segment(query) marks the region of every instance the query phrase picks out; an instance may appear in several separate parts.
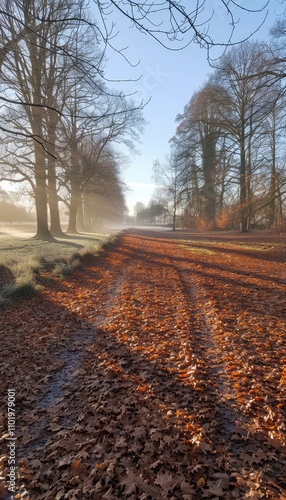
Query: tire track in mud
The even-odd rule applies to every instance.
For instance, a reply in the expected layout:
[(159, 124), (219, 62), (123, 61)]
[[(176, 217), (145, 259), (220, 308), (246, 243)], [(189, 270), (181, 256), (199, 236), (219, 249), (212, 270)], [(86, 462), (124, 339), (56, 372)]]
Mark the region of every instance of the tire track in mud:
[[(73, 395), (84, 379), (85, 373), (84, 365), (91, 356), (90, 349), (110, 308), (116, 303), (117, 296), (120, 292), (123, 281), (122, 274), (115, 269), (113, 276), (109, 276), (109, 285), (107, 290), (104, 283), (105, 293), (100, 303), (100, 309), (96, 311), (96, 319), (91, 325), (89, 320), (85, 319), (84, 313), (81, 321), (82, 327), (71, 333), (66, 341), (66, 345), (54, 358), (55, 369), (48, 377), (47, 383), (37, 401), (34, 402), (31, 412), (39, 417), (33, 424), (18, 450), (18, 459), (31, 456), (36, 457), (41, 455), (45, 447), (51, 444), (55, 433), (61, 429), (69, 430), (75, 426), (78, 418), (78, 404)], [(81, 307), (74, 305), (78, 312)], [(105, 271), (111, 272), (107, 267)]]
[[(74, 425), (73, 412), (73, 397), (69, 399), (69, 415), (60, 419), (54, 417), (61, 407), (62, 414), (66, 406), (65, 401), (72, 393), (81, 369), (86, 357), (86, 352), (88, 348), (92, 343), (94, 338), (94, 332), (88, 328), (79, 333), (78, 331), (70, 335), (68, 346), (54, 359), (54, 363), (58, 366), (52, 374), (48, 376), (48, 382), (42, 394), (31, 410), (33, 414), (37, 414), (38, 418), (30, 429), (27, 444), (22, 443), (17, 455), (20, 459), (31, 454), (35, 456), (50, 442), (54, 434), (54, 429), (60, 427), (70, 428)], [(27, 442), (27, 435), (25, 440)]]
[[(142, 335), (141, 341), (145, 348), (146, 358), (151, 356), (146, 348), (148, 344), (155, 344), (160, 353), (158, 370), (162, 368), (172, 373), (173, 383), (169, 383), (170, 393), (167, 400), (186, 415), (195, 413), (202, 430), (202, 438), (205, 449), (216, 454), (218, 448), (224, 452), (219, 459), (227, 470), (238, 470), (241, 466), (240, 454), (244, 451), (255, 449), (255, 441), (249, 434), (245, 425), (247, 420), (243, 407), (238, 403), (232, 380), (228, 376), (223, 358), (224, 350), (214, 326), (224, 329), (214, 309), (209, 295), (198, 280), (193, 265), (187, 272), (180, 260), (176, 261), (176, 252), (173, 244), (166, 246), (166, 255), (162, 257), (161, 243), (152, 242), (152, 253), (147, 243), (145, 251), (143, 245), (136, 251), (137, 267), (131, 273), (127, 272), (125, 285), (131, 297), (133, 308), (141, 320), (149, 309), (155, 311), (156, 322), (148, 320), (155, 334)], [(170, 314), (168, 328), (171, 334), (167, 334), (163, 326), (163, 341), (158, 334), (158, 322)], [(158, 384), (154, 383), (156, 372), (153, 377), (152, 389), (163, 402), (165, 396)], [(191, 396), (187, 397), (186, 390), (192, 389)], [(234, 347), (230, 344), (226, 350), (232, 351)], [(208, 440), (211, 431), (212, 443)], [(172, 304), (172, 314), (168, 307)], [(128, 328), (138, 328), (131, 324)], [(174, 355), (174, 351), (178, 351), (179, 355)], [(144, 381), (150, 383), (150, 377)], [(160, 290), (159, 296), (155, 291)], [(183, 393), (178, 397), (179, 392)]]
[[(233, 409), (235, 396), (225, 377), (219, 351), (213, 340), (211, 321), (208, 321), (209, 312), (202, 308), (195, 282), (195, 276), (189, 282), (184, 278), (180, 269), (174, 265), (171, 258), (145, 252), (142, 247), (137, 258), (137, 264), (134, 268), (134, 260), (129, 264), (130, 269), (126, 268), (121, 297), (109, 315), (120, 320), (120, 309), (127, 311), (132, 303), (132, 312), (136, 311), (136, 322), (133, 317), (130, 323), (124, 325), (127, 335), (132, 330), (141, 330), (135, 341), (140, 342), (140, 353), (144, 352), (147, 361), (153, 358), (159, 365), (154, 364), (154, 372), (148, 371), (148, 376), (142, 379), (161, 401), (166, 402), (165, 388), (158, 383), (158, 370), (165, 370), (172, 374), (173, 381), (168, 385), (171, 390), (174, 386), (174, 394), (169, 393), (168, 400), (171, 405), (176, 406), (178, 412), (197, 414), (204, 433), (204, 440), (208, 442), (208, 429), (215, 427), (220, 446), (229, 447), (231, 437), (242, 420), (242, 416), (237, 408)], [(194, 394), (188, 397), (186, 393), (191, 386)], [(116, 328), (114, 334), (116, 339), (119, 332)], [(195, 387), (191, 384), (189, 378), (195, 382)], [(204, 291), (200, 290), (200, 295), (204, 295)], [(232, 453), (237, 448), (232, 447)], [(134, 350), (138, 352), (138, 345)]]
[[(190, 312), (193, 308), (193, 314), (197, 319), (197, 327), (194, 332), (194, 352), (197, 358), (203, 360), (205, 373), (204, 374), (205, 381), (204, 390), (214, 409), (212, 430), (215, 431), (217, 442), (214, 446), (223, 445), (231, 454), (233, 459), (238, 458), (239, 450), (237, 444), (233, 441), (233, 437), (245, 422), (246, 420), (236, 400), (236, 395), (231, 382), (227, 376), (224, 363), (222, 357), (223, 352), (221, 347), (215, 334), (214, 324), (220, 323), (207, 292), (200, 284), (196, 283), (196, 278), (194, 273), (190, 279), (186, 279), (178, 266), (177, 271), (180, 277), (187, 301), (190, 305)], [(209, 421), (209, 415), (207, 415), (207, 421)]]
[[(191, 367), (192, 375), (197, 377), (197, 382), (200, 382), (203, 393), (202, 397), (196, 398), (193, 407), (190, 403), (193, 412), (197, 401), (201, 407), (198, 414), (202, 428), (207, 430), (211, 427), (216, 434), (217, 440), (212, 446), (214, 448), (219, 444), (231, 453), (233, 459), (238, 457), (239, 451), (237, 445), (231, 439), (239, 427), (244, 423), (245, 419), (240, 409), (236, 403), (235, 393), (224, 371), (224, 366), (221, 356), (221, 350), (214, 337), (214, 321), (218, 322), (209, 297), (204, 289), (198, 283), (194, 272), (187, 274), (188, 278), (184, 275), (179, 263), (174, 264), (174, 259), (168, 257), (163, 264), (159, 262), (159, 266), (166, 266), (174, 271), (172, 280), (177, 281), (175, 293), (178, 297), (179, 289), (181, 295), (180, 312), (189, 330), (189, 349), (192, 353), (191, 359), (188, 357), (188, 371)], [(207, 431), (203, 438), (208, 441)], [(166, 278), (163, 276), (163, 284)], [(192, 369), (195, 363), (196, 369)], [(179, 373), (181, 367), (177, 367)]]

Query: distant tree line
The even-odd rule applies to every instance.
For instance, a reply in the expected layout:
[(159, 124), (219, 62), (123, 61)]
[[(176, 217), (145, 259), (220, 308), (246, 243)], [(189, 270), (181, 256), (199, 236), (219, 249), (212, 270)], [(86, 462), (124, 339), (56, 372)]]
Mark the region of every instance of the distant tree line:
[(151, 200), (147, 206), (141, 202), (136, 202), (134, 209), (134, 222), (139, 225), (157, 225), (166, 224), (168, 217), (168, 213), (165, 207), (161, 203), (154, 200)]
[(0, 223), (27, 222), (35, 222), (35, 216), (18, 203), (16, 203), (6, 191), (0, 188)]
[(220, 58), (208, 80), (192, 97), (182, 113), (177, 116), (177, 132), (171, 140), (171, 153), (165, 162), (156, 161), (154, 165), (155, 178), (162, 187), (161, 194), (173, 211), (173, 228), (180, 219), (180, 224), (186, 227), (206, 229), (220, 229), (239, 228), (243, 233), (253, 227), (285, 229), (286, 211), (286, 135), (285, 106), (286, 20), (280, 18), (272, 30), (272, 40), (268, 43), (253, 41), (247, 41), (237, 46), (232, 47)]

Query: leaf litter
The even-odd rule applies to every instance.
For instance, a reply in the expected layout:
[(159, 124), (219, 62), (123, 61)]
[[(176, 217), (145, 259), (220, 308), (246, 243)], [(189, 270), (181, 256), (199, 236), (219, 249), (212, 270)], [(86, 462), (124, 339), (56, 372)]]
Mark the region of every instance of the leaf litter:
[(9, 498), (5, 482), (7, 471), (7, 388), (16, 390), (16, 414), (18, 469), (16, 498), (43, 499), (221, 499), (286, 499), (286, 367), (285, 348), (286, 326), (285, 283), (285, 249), (266, 246), (267, 252), (259, 253), (249, 240), (246, 248), (224, 241), (217, 246), (211, 244), (212, 253), (197, 250), (209, 246), (198, 238), (194, 253), (191, 247), (185, 248), (169, 232), (135, 231), (123, 234), (119, 244), (99, 258), (90, 256), (67, 280), (54, 277), (41, 295), (2, 311), (1, 328), (1, 409), (3, 464), (1, 498)]

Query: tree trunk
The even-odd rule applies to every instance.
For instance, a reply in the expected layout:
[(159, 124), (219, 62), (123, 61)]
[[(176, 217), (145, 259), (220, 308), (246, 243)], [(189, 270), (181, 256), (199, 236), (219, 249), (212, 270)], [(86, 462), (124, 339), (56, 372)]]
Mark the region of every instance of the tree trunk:
[(77, 214), (80, 196), (80, 195), (77, 183), (75, 181), (71, 181), (71, 198), (69, 212), (69, 221), (67, 231), (67, 233), (72, 234), (77, 234)]
[[(34, 168), (35, 182), (35, 200), (37, 227), (37, 232), (35, 238), (47, 241), (55, 241), (50, 232), (48, 222), (48, 207), (47, 184), (47, 163), (46, 154), (44, 146), (43, 121), (43, 109), (40, 107), (35, 107), (31, 109), (27, 108), (28, 115), (34, 137), (34, 152), (35, 164)], [(43, 103), (44, 99), (42, 95), (42, 79), (44, 71), (45, 62), (44, 47), (40, 47), (37, 41), (37, 34), (31, 29), (29, 48), (30, 54), (31, 71), (28, 77), (29, 86), (26, 82), (25, 86), (32, 87), (32, 99), (34, 103)], [(31, 20), (29, 19), (28, 10), (24, 13), (28, 27)], [(25, 80), (22, 74), (21, 81)]]
[(35, 238), (47, 241), (55, 241), (50, 232), (48, 224), (47, 201), (47, 192), (45, 160), (44, 156), (41, 150), (41, 145), (35, 142), (35, 200), (36, 214), (37, 230)]
[(172, 224), (172, 230), (175, 231), (176, 229), (176, 206), (173, 211)]
[(85, 232), (86, 230), (84, 222), (83, 202), (82, 195), (81, 197), (80, 195), (79, 200), (77, 215), (77, 226), (79, 231), (81, 232)]
[(248, 219), (247, 198), (247, 188), (246, 169), (245, 146), (244, 142), (244, 138), (241, 138), (240, 145), (240, 232), (248, 232)]
[(270, 194), (269, 215), (268, 213), (269, 223), (270, 227), (273, 227), (275, 222), (276, 214), (276, 202), (275, 198), (277, 186), (276, 163), (276, 129), (275, 116), (274, 119), (272, 133), (272, 158), (271, 175), (270, 190)]
[(203, 208), (203, 219), (206, 224), (208, 229), (215, 229), (215, 206), (216, 202), (215, 183), (216, 158), (215, 143), (214, 137), (210, 134), (203, 138), (202, 143), (203, 159), (202, 157), (203, 163), (204, 187), (203, 188), (204, 201)]
[(246, 170), (246, 187), (247, 191), (246, 195), (247, 199), (247, 230), (249, 230), (252, 216), (253, 212), (253, 192), (251, 184), (252, 184), (252, 148), (253, 126), (253, 117), (252, 112), (249, 119), (248, 140)]
[(50, 216), (51, 225), (50, 226), (50, 231), (53, 236), (61, 237), (65, 237), (66, 235), (62, 230), (60, 222), (60, 217), (58, 204), (58, 200), (56, 180), (56, 161), (54, 157), (55, 155), (55, 144), (54, 142), (55, 138), (55, 134), (52, 135), (54, 136), (50, 136), (50, 144), (49, 151), (50, 155), (48, 158), (48, 197)]

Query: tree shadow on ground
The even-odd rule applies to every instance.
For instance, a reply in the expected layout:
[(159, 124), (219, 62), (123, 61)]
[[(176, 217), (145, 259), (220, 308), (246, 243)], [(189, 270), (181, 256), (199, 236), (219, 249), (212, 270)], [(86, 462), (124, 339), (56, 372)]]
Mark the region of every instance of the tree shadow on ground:
[[(196, 470), (206, 477), (214, 471), (240, 474), (243, 463), (239, 453), (252, 457), (264, 447), (264, 453), (271, 452), (272, 458), (263, 458), (261, 463), (248, 464), (249, 471), (263, 471), (266, 463), (269, 475), (274, 478), (281, 472), (275, 461), (268, 435), (263, 431), (250, 433), (251, 419), (243, 414), (234, 400), (225, 400), (222, 393), (221, 370), (216, 372), (209, 363), (208, 346), (202, 344), (200, 331), (190, 331), (190, 353), (194, 360), (205, 361), (196, 370), (197, 385), (181, 378), (177, 362), (172, 361), (171, 354), (177, 351), (179, 344), (170, 345), (170, 349), (154, 360), (128, 344), (128, 331), (126, 341), (121, 341), (115, 332), (110, 333), (98, 319), (107, 312), (100, 306), (108, 301), (122, 271), (135, 262), (146, 267), (153, 262), (158, 265), (158, 255), (153, 252), (135, 251), (125, 246), (112, 251), (117, 255), (116, 265), (112, 268), (111, 261), (103, 258), (102, 267), (96, 268), (94, 261), (86, 264), (70, 278), (73, 305), (69, 302), (66, 290), (66, 302), (53, 296), (53, 291), (25, 304), (25, 308), (17, 312), (17, 318), (6, 320), (18, 327), (10, 344), (13, 350), (7, 348), (5, 356), (14, 353), (9, 362), (15, 362), (14, 372), (10, 372), (18, 397), (18, 419), (22, 438), (18, 440), (18, 446), (26, 457), (32, 480), (26, 480), (26, 488), (37, 496), (41, 483), (47, 482), (46, 470), (49, 469), (49, 481), (59, 485), (66, 484), (68, 465), (60, 460), (69, 453), (75, 460), (80, 452), (86, 455), (86, 477), (96, 465), (99, 471), (92, 477), (107, 476), (101, 463), (115, 461), (113, 486), (118, 492), (120, 475), (127, 468), (143, 473), (146, 480), (155, 487), (154, 480), (158, 471), (170, 471), (196, 486)], [(69, 363), (68, 355), (63, 366), (58, 366), (63, 352), (73, 352), (70, 359), (77, 366), (74, 375), (62, 385), (59, 400), (55, 400), (39, 437), (25, 445), (23, 428), (32, 429), (35, 422), (27, 420), (28, 415), (36, 416), (48, 410), (40, 405), (46, 391), (51, 391), (59, 372)], [(149, 333), (139, 326), (135, 312), (133, 328), (143, 349)], [(83, 288), (99, 295), (101, 300), (86, 304), (79, 298)], [(23, 339), (23, 328), (30, 329), (28, 319), (36, 315), (38, 327)], [(46, 464), (34, 478), (33, 460), (38, 459)], [(179, 269), (181, 261), (162, 264), (160, 255), (159, 265)], [(66, 324), (75, 324), (74, 333), (63, 331)], [(85, 338), (88, 330), (90, 341), (82, 350), (81, 339)], [(195, 486), (196, 498), (200, 499), (203, 491)], [(48, 329), (39, 333), (48, 317)], [(184, 278), (191, 283), (191, 271), (187, 277), (184, 270)], [(90, 319), (90, 315), (96, 308), (96, 318)], [(190, 314), (196, 311), (190, 301)], [(81, 365), (78, 370), (76, 361), (77, 355)], [(108, 269), (110, 279), (104, 280)], [(36, 381), (40, 378), (41, 382), (37, 389)], [(243, 426), (248, 420), (248, 430)], [(18, 320), (26, 318), (26, 324)], [(104, 283), (95, 286), (102, 279)]]

